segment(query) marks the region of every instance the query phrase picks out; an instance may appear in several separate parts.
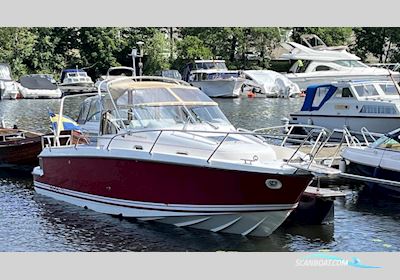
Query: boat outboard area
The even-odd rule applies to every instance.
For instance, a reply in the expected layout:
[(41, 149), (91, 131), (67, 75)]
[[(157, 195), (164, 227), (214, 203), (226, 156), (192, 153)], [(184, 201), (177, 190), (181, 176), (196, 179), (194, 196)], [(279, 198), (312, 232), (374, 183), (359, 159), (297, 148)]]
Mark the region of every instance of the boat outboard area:
[[(267, 142), (262, 133), (236, 129), (223, 114), (216, 103), (199, 89), (181, 81), (160, 77), (125, 77), (107, 81), (108, 92), (91, 96), (83, 102), (78, 119), (84, 141), (59, 141), (66, 136), (57, 131), (53, 137), (44, 137), (44, 148), (39, 156), (40, 165), (33, 170), (35, 190), (41, 194), (104, 213), (208, 230), (215, 232), (222, 232), (253, 236), (268, 236), (285, 221), (289, 214), (298, 206), (300, 198), (314, 177), (315, 172), (324, 168), (315, 163), (305, 153), (283, 146), (273, 145)], [(65, 96), (62, 101), (73, 96)], [(60, 116), (64, 115), (61, 106)]]

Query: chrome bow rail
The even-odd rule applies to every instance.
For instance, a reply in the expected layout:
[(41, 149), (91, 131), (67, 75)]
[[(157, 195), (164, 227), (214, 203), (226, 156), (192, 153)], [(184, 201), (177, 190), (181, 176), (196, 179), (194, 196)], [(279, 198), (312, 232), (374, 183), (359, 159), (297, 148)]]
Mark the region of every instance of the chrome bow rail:
[[(142, 130), (128, 130), (118, 134), (113, 135), (109, 137), (105, 135), (101, 136), (90, 136), (83, 134), (79, 135), (79, 137), (75, 138), (71, 135), (60, 135), (59, 138), (65, 139), (65, 141), (57, 141), (57, 136), (53, 135), (46, 135), (42, 137), (42, 144), (43, 148), (48, 147), (50, 151), (53, 148), (69, 146), (74, 147), (76, 150), (81, 144), (82, 146), (81, 140), (85, 139), (85, 144), (94, 143), (97, 141), (89, 141), (89, 139), (108, 139), (108, 141), (104, 148), (109, 151), (112, 149), (113, 143), (116, 139), (125, 137), (129, 135), (144, 133), (158, 133), (151, 145), (150, 149), (147, 152), (152, 155), (155, 147), (158, 143), (161, 136), (167, 132), (174, 133), (176, 132), (190, 134), (196, 137), (203, 137), (207, 138), (207, 135), (217, 135), (221, 137), (221, 140), (209, 139), (207, 140), (215, 140), (215, 147), (207, 158), (208, 164), (212, 158), (231, 135), (243, 135), (253, 137), (252, 140), (266, 143), (268, 138), (274, 136), (264, 133), (249, 131), (233, 131), (223, 132), (219, 131), (199, 130), (166, 129), (144, 129)], [(254, 158), (250, 160), (243, 159), (246, 163), (251, 164), (254, 160)], [(292, 154), (292, 158), (296, 157)]]

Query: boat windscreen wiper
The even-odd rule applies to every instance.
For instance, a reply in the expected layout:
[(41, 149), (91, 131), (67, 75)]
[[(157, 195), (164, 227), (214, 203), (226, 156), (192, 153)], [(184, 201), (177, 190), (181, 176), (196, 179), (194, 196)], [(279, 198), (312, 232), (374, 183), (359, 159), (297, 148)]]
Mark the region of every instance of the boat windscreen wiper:
[(220, 128), (219, 127), (210, 122), (206, 120), (201, 118), (200, 116), (193, 112), (195, 115), (197, 120), (201, 122), (199, 123), (205, 123), (209, 125), (213, 128), (216, 129)]

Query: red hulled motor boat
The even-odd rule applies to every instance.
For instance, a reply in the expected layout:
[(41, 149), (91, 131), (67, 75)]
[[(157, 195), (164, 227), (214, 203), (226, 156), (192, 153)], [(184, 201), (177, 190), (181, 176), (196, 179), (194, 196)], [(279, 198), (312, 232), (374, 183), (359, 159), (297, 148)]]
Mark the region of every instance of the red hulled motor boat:
[[(297, 206), (301, 195), (313, 178), (310, 172), (288, 165), (287, 160), (295, 151), (291, 149), (267, 144), (261, 135), (236, 130), (221, 112), (217, 104), (201, 91), (181, 81), (158, 77), (128, 77), (106, 81), (108, 91), (86, 99), (83, 103), (77, 120), (81, 127), (88, 130), (89, 141), (79, 141), (75, 144), (71, 141), (61, 141), (68, 144), (59, 144), (60, 131), (51, 139), (47, 136), (43, 150), (39, 156), (40, 165), (33, 170), (35, 189), (38, 193), (103, 213), (190, 227), (207, 230), (253, 236), (269, 236)], [(61, 103), (60, 116), (63, 115)]]

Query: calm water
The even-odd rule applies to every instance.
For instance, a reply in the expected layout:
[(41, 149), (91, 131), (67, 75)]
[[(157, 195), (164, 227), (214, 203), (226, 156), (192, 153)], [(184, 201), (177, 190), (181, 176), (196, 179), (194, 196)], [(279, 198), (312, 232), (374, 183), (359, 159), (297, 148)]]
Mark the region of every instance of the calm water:
[[(335, 221), (333, 225), (313, 226), (283, 226), (268, 238), (249, 238), (233, 235), (219, 234), (182, 228), (150, 222), (141, 222), (125, 219), (120, 219), (81, 208), (38, 195), (34, 192), (30, 174), (0, 171), (0, 251), (220, 251), (302, 251), (315, 250), (350, 251), (400, 251), (400, 207), (397, 202), (387, 199), (372, 199), (355, 190), (346, 189), (347, 197), (335, 200)], [(235, 126), (251, 129), (280, 124), (280, 119), (300, 107), (302, 99), (229, 99), (215, 100), (220, 104), (221, 108)], [(16, 124), (20, 127), (45, 132), (49, 131), (48, 107), (55, 112), (58, 108), (60, 100), (20, 100), (16, 101), (0, 101), (0, 115), (8, 125)], [(74, 116), (77, 112), (78, 101), (66, 105), (68, 115)]]

